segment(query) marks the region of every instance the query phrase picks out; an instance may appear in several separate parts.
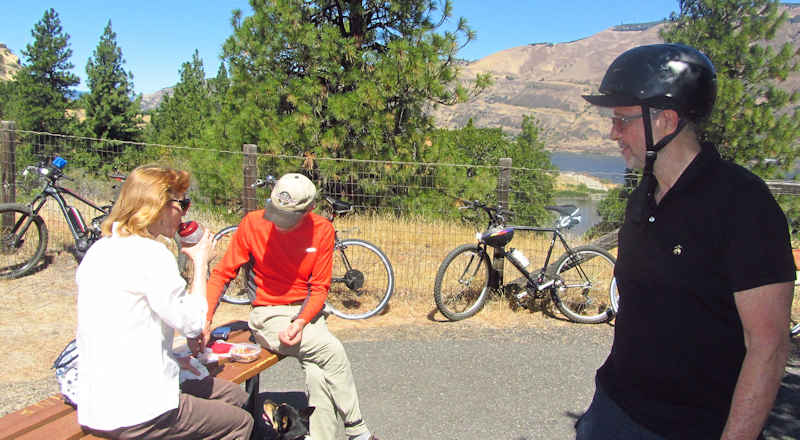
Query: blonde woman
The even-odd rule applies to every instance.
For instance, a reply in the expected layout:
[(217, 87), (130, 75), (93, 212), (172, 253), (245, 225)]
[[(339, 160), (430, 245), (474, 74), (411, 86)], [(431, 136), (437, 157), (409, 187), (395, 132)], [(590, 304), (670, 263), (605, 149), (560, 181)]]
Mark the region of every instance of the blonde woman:
[(179, 367), (189, 368), (188, 358), (176, 358), (171, 351), (175, 329), (189, 339), (201, 335), (207, 311), (205, 289), (211, 239), (208, 231), (198, 244), (183, 250), (194, 264), (194, 278), (189, 289), (180, 275), (174, 256), (158, 238), (173, 237), (191, 202), (186, 196), (190, 177), (187, 172), (156, 166), (143, 166), (134, 170), (127, 179), (109, 217), (103, 224), (103, 238), (90, 248), (77, 271), (78, 297), (78, 333), (79, 369), (78, 422), (92, 433), (109, 438), (212, 439), (249, 439), (254, 419), (242, 408), (248, 397), (239, 385), (212, 378), (186, 381), (179, 385)]

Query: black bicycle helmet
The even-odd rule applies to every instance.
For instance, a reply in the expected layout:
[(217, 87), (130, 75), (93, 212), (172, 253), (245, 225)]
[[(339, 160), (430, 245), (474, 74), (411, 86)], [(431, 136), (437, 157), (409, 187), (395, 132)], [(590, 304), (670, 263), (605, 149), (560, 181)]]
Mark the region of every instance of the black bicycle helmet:
[[(710, 60), (695, 48), (679, 44), (657, 44), (636, 47), (625, 52), (616, 58), (608, 68), (599, 88), (600, 95), (583, 95), (590, 104), (605, 107), (640, 106), (645, 131), (646, 155), (641, 184), (645, 190), (639, 191), (637, 200), (631, 199), (633, 205), (632, 220), (640, 224), (645, 217), (657, 184), (653, 171), (658, 152), (678, 135), (689, 121), (696, 122), (709, 116), (713, 108), (717, 91), (716, 72)], [(655, 142), (653, 136), (650, 108), (675, 110), (680, 118), (674, 131)]]
[(674, 109), (682, 117), (695, 122), (707, 117), (711, 113), (716, 98), (717, 84), (715, 68), (706, 56), (694, 48), (679, 44), (656, 44), (636, 47), (625, 52), (616, 58), (609, 67), (601, 83), (598, 95), (583, 95), (585, 99), (592, 104), (604, 107), (611, 107), (643, 105), (658, 109)]

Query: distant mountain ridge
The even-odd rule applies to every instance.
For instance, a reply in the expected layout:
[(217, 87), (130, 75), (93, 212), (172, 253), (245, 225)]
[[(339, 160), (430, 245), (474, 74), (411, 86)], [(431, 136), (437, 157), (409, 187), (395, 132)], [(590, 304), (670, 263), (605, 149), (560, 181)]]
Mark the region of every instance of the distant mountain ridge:
[(162, 89), (150, 94), (143, 94), (142, 96), (141, 107), (142, 111), (150, 111), (155, 109), (159, 106), (163, 99), (163, 97), (167, 95), (171, 97), (174, 92), (174, 86)]
[[(439, 126), (450, 128), (463, 127), (471, 118), (477, 127), (499, 127), (510, 133), (518, 133), (524, 115), (534, 115), (540, 123), (546, 148), (555, 151), (586, 151), (598, 153), (616, 154), (618, 146), (608, 139), (609, 123), (598, 111), (581, 98), (582, 94), (595, 93), (608, 66), (618, 55), (626, 50), (640, 45), (660, 43), (659, 31), (666, 25), (663, 21), (615, 26), (586, 38), (566, 43), (539, 43), (507, 49), (470, 63), (462, 68), (461, 80), (467, 81), (478, 73), (490, 73), (495, 84), (471, 102), (450, 106), (438, 106), (432, 113)], [(771, 46), (789, 42), (800, 48), (800, 3), (781, 4), (780, 9), (786, 10), (789, 19), (779, 30)], [(781, 86), (788, 90), (797, 90), (800, 86), (800, 73), (793, 73)]]

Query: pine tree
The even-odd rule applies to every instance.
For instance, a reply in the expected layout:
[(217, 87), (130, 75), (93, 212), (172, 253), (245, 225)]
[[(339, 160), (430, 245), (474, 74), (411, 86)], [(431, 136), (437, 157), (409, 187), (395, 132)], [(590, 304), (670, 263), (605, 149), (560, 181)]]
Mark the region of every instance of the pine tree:
[(488, 76), (477, 77), (470, 90), (457, 82), (457, 50), (476, 36), (462, 19), (454, 32), (436, 33), (451, 15), (451, 0), (390, 0), (378, 2), (358, 0), (276, 0), (253, 3), (254, 15), (243, 19), (238, 10), (233, 17), (234, 33), (225, 43), (223, 53), (231, 74), (231, 122), (240, 143), (257, 143), (261, 151), (297, 155), (308, 152), (323, 157), (408, 160), (421, 160), (425, 154), (427, 136), (434, 127), (423, 109), (430, 104), (451, 104), (463, 101), (488, 84)]
[(13, 104), (16, 99), (16, 82), (12, 80), (0, 81), (0, 120), (12, 120), (14, 112)]
[(212, 104), (212, 110), (214, 113), (218, 113), (222, 111), (225, 98), (230, 88), (230, 80), (228, 76), (227, 70), (224, 62), (220, 64), (217, 74), (217, 76), (210, 81), (210, 89)]
[[(488, 201), (496, 199), (497, 169), (486, 167), (498, 165), (501, 158), (511, 158), (513, 168), (511, 186), (515, 190), (510, 194), (509, 201), (514, 217), (515, 224), (542, 225), (549, 216), (543, 206), (551, 202), (554, 191), (554, 177), (549, 171), (555, 170), (539, 136), (540, 127), (534, 117), (525, 115), (521, 127), (521, 133), (513, 137), (496, 128), (476, 128), (471, 118), (463, 128), (450, 130), (446, 129), (437, 130), (432, 138), (429, 160), (433, 162), (475, 165), (475, 167), (435, 167), (437, 185), (448, 188), (451, 196)], [(430, 205), (441, 208), (441, 193), (419, 195), (415, 193), (414, 198), (435, 200)], [(405, 201), (401, 199), (394, 202), (399, 205), (405, 203), (421, 203), (417, 201)], [(484, 215), (479, 212), (478, 224), (486, 221)], [(444, 214), (460, 216), (464, 213), (452, 211)], [(420, 211), (420, 206), (413, 206), (414, 213)]]
[(138, 126), (140, 122), (139, 111), (141, 98), (134, 95), (133, 77), (132, 73), (126, 72), (123, 66), (124, 62), (121, 49), (117, 44), (110, 19), (100, 39), (99, 43), (88, 62), (86, 68), (89, 93), (82, 97), (86, 112), (86, 118), (83, 125), (87, 136), (98, 138), (126, 141), (138, 140), (140, 133)]
[(167, 144), (196, 146), (201, 145), (202, 134), (212, 113), (209, 86), (206, 80), (203, 61), (196, 49), (190, 62), (184, 62), (180, 69), (180, 80), (174, 87), (172, 96), (165, 96), (161, 103), (152, 116), (152, 125), (156, 142)]
[(796, 144), (800, 131), (800, 113), (795, 109), (800, 95), (797, 91), (787, 92), (779, 87), (790, 73), (800, 70), (798, 63), (800, 51), (789, 43), (778, 47), (772, 41), (778, 29), (787, 19), (785, 12), (779, 14), (779, 2), (775, 0), (680, 0), (680, 13), (673, 14), (662, 35), (665, 41), (682, 43), (698, 48), (710, 58), (717, 69), (718, 79), (718, 95), (714, 110), (709, 122), (703, 126), (702, 139), (716, 143), (724, 157), (746, 166), (764, 178), (780, 178), (795, 167), (800, 151)]
[(72, 121), (67, 115), (67, 109), (70, 103), (71, 88), (79, 84), (80, 79), (69, 71), (75, 66), (69, 61), (73, 51), (69, 48), (69, 35), (63, 32), (58, 14), (52, 8), (47, 10), (31, 32), (34, 41), (22, 51), (24, 61), (21, 69), (15, 77), (17, 83), (15, 89), (16, 102), (12, 106), (12, 115), (17, 121), (19, 129), (58, 133), (67, 133), (71, 128)]

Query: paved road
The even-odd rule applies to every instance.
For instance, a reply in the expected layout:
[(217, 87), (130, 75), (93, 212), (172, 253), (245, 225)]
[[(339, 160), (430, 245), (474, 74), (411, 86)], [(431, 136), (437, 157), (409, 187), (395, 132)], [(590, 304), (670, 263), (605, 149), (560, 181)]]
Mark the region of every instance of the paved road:
[[(608, 325), (594, 326), (568, 325), (544, 329), (487, 330), (460, 323), (444, 323), (433, 328), (405, 328), (385, 330), (362, 330), (361, 335), (345, 334), (341, 335), (350, 356), (359, 389), (362, 410), (371, 429), (383, 439), (456, 439), (460, 440), (497, 439), (521, 440), (574, 438), (573, 424), (589, 403), (594, 389), (593, 376), (610, 349), (613, 329)], [(769, 432), (769, 439), (800, 438), (797, 416), (800, 412), (800, 364), (795, 356), (793, 373), (787, 375)], [(262, 375), (262, 392), (275, 400), (303, 404), (303, 376), (296, 361), (288, 358)]]

